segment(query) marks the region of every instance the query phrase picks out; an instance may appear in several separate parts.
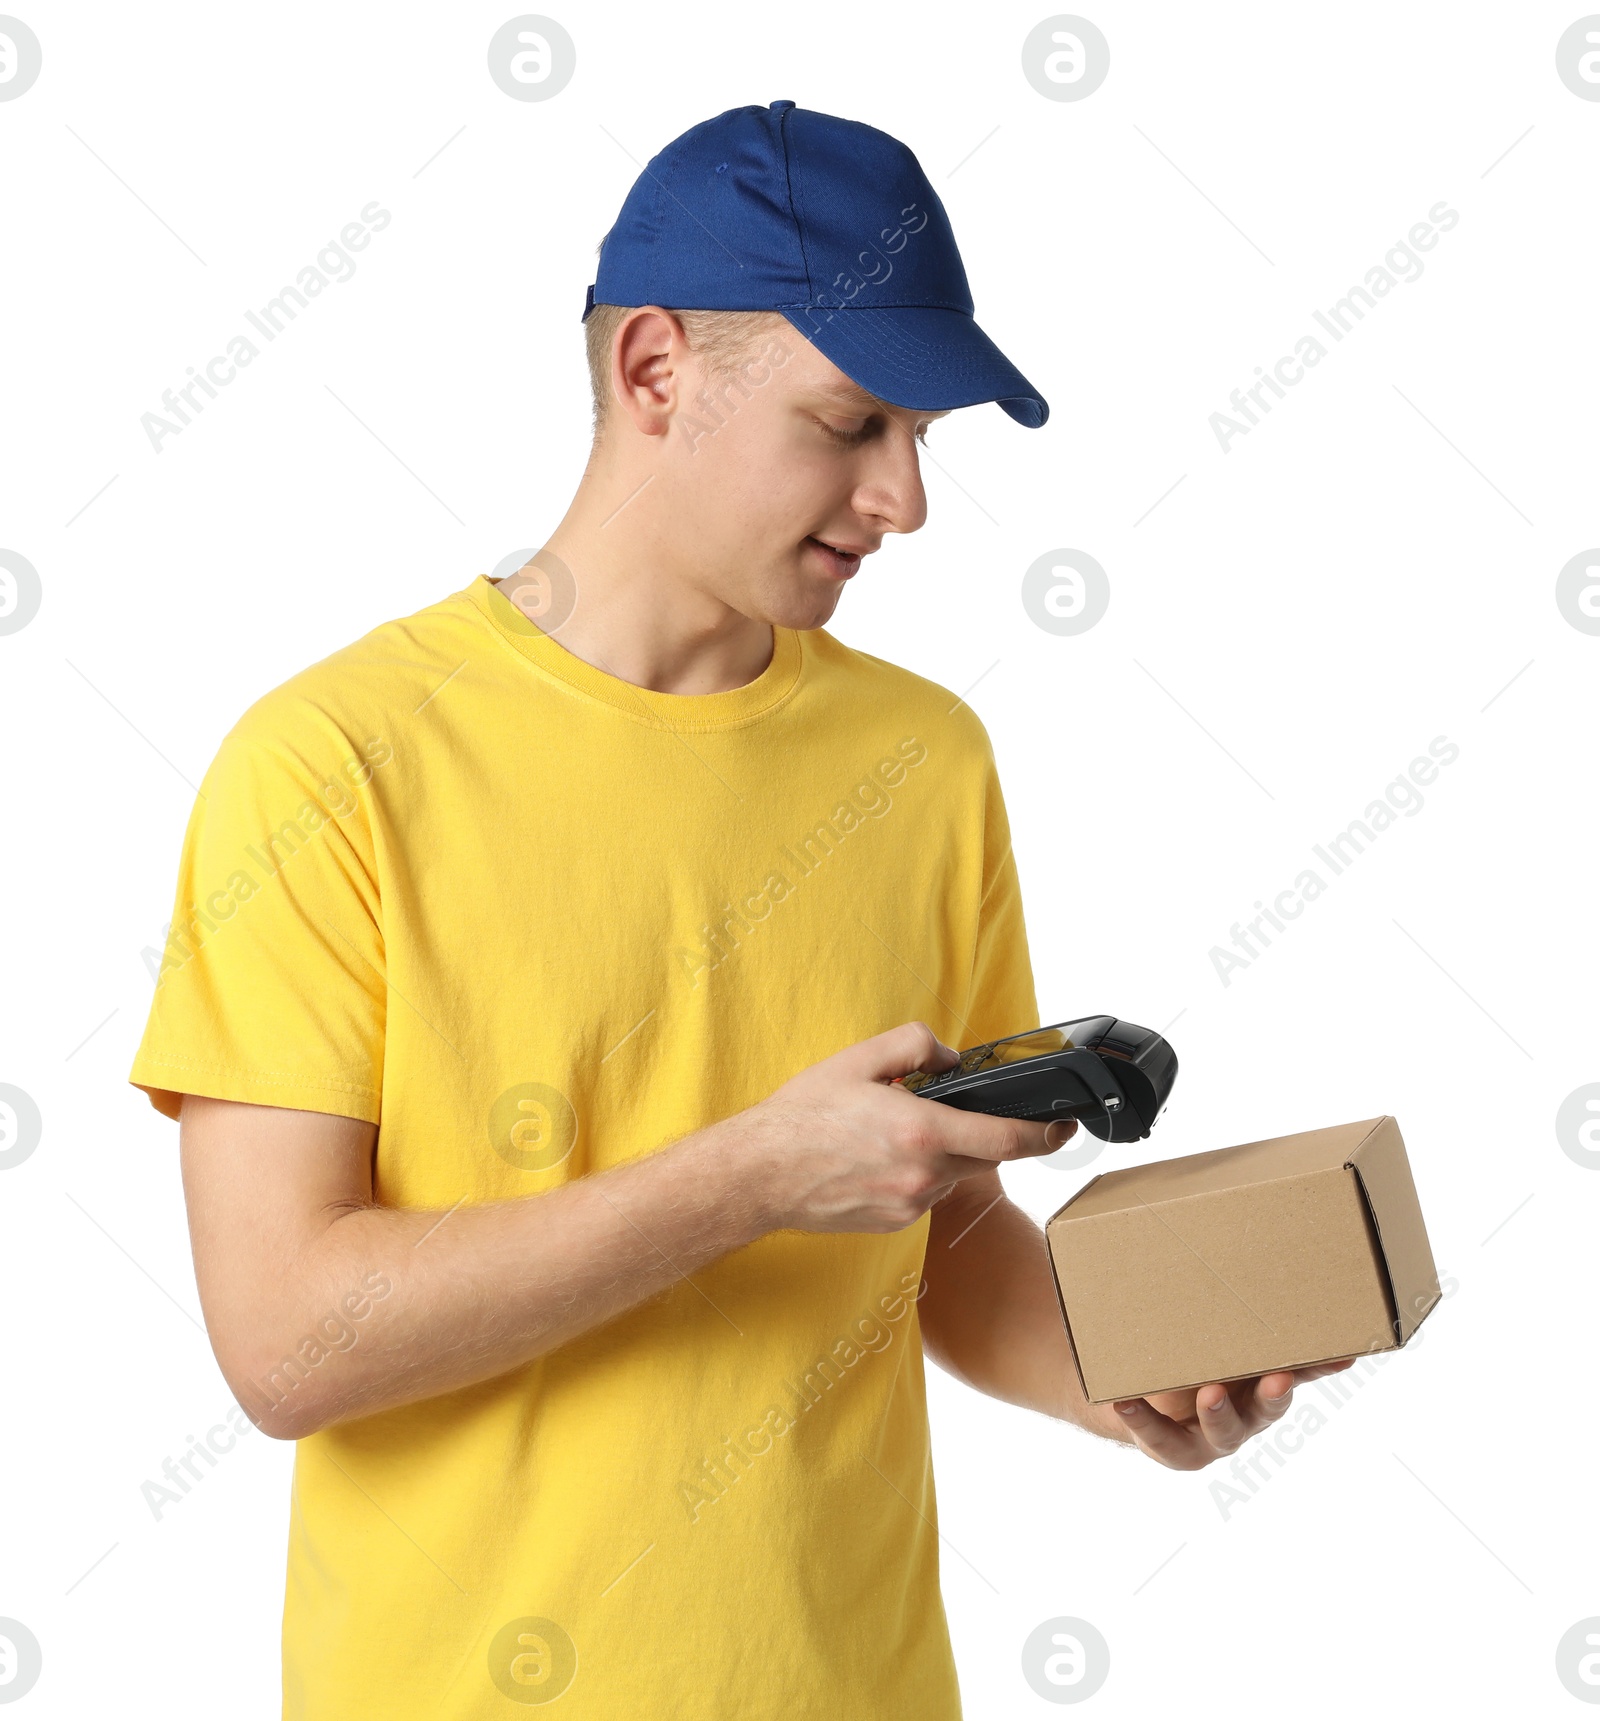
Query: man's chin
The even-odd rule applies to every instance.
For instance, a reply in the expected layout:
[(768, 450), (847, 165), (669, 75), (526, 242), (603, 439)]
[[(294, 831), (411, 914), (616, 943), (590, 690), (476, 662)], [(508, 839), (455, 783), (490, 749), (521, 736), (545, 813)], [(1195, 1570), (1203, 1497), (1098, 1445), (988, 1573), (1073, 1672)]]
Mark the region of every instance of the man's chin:
[(842, 586), (833, 582), (826, 588), (809, 581), (796, 581), (786, 585), (769, 587), (759, 592), (750, 594), (749, 603), (737, 605), (746, 615), (774, 626), (803, 630), (824, 626), (832, 616), (839, 602)]
[(798, 630), (814, 629), (826, 625), (837, 609), (843, 586), (835, 586), (828, 590), (809, 595), (803, 600), (797, 598), (785, 606), (782, 615), (774, 618), (775, 624)]

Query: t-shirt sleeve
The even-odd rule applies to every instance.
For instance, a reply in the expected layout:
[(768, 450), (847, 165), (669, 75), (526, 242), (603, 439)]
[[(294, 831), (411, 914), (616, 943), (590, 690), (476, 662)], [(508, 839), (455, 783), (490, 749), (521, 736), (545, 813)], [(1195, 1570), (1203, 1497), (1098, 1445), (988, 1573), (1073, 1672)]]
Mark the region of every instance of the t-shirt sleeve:
[(145, 1032), (130, 1077), (165, 1115), (176, 1118), (184, 1093), (379, 1121), (387, 988), (372, 826), (371, 779), (391, 753), (386, 741), (351, 738), (323, 714), (270, 695), (228, 735), (201, 785), (183, 844), (174, 911)]
[(1013, 852), (1010, 827), (997, 770), (990, 754), (986, 768), (984, 798), (983, 888), (978, 915), (974, 967), (966, 1011), (965, 1044), (975, 1044), (1025, 1031), (1040, 1025), (1018, 873)]

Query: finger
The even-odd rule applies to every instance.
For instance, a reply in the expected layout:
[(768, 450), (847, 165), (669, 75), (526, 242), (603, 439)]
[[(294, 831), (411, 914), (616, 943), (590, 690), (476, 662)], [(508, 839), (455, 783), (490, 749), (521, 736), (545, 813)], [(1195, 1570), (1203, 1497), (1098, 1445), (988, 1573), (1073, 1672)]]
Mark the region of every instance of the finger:
[(1302, 1384), (1329, 1375), (1345, 1371), (1352, 1367), (1355, 1357), (1313, 1365), (1293, 1370), (1293, 1377), (1296, 1384)]
[(1226, 1386), (1215, 1382), (1198, 1390), (1196, 1401), (1201, 1435), (1209, 1442), (1216, 1454), (1227, 1455), (1238, 1449), (1251, 1432)]
[(1256, 1380), (1247, 1395), (1247, 1402), (1243, 1417), (1246, 1438), (1253, 1436), (1282, 1417), (1291, 1406), (1296, 1377), (1294, 1371), (1276, 1371)]
[(1075, 1119), (1053, 1121), (1046, 1126), (1047, 1145), (1053, 1150), (1063, 1147), (1077, 1131), (1079, 1122)]
[(1149, 1456), (1170, 1467), (1178, 1469), (1197, 1469), (1214, 1454), (1204, 1452), (1204, 1444), (1199, 1437), (1156, 1411), (1144, 1398), (1115, 1401), (1114, 1410), (1137, 1446)]
[[(987, 1130), (964, 1132), (955, 1140), (938, 1147), (930, 1164), (930, 1173), (942, 1181), (953, 1181), (993, 1174), (999, 1165), (1043, 1157), (1052, 1151), (1045, 1139), (1045, 1125), (1025, 1125), (1033, 1134), (1020, 1138), (1010, 1130), (997, 1135)], [(996, 1120), (978, 1119), (981, 1123), (991, 1123)]]
[(1292, 1388), (1304, 1385), (1328, 1375), (1339, 1373), (1349, 1366), (1347, 1363), (1321, 1364), (1312, 1367), (1295, 1369), (1286, 1376)]
[(932, 1106), (937, 1115), (930, 1121), (938, 1149), (952, 1158), (979, 1162), (981, 1167), (1039, 1157), (1057, 1150), (1058, 1142), (1052, 1138), (1050, 1125), (1018, 1119), (997, 1117), (942, 1105), (935, 1101)]
[(997, 1161), (973, 1154), (938, 1152), (928, 1163), (929, 1174), (942, 1184), (961, 1185), (971, 1180), (995, 1176)]

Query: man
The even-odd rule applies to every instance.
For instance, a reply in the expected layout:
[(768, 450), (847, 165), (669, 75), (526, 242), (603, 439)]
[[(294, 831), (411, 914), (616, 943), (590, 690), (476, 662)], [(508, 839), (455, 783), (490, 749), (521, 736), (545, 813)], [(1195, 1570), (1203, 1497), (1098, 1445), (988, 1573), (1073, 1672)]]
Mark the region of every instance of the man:
[(1291, 1375), (1094, 1408), (1081, 1398), (1038, 1228), (1003, 1196), (996, 1165), (1059, 1148), (1073, 1129), (970, 1116), (907, 1094), (893, 1079), (1039, 1021), (1004, 804), (984, 728), (946, 689), (840, 644), (822, 628), (866, 555), (925, 521), (917, 442), (952, 407), (995, 400), (1025, 426), (1045, 423), (1046, 403), (978, 328), (947, 216), (910, 151), (879, 131), (780, 103), (729, 111), (673, 142), (642, 174), (604, 244), (586, 315), (598, 421), (588, 470), (547, 546), (511, 580), (472, 585), (312, 666), (247, 711), (209, 770), (187, 834), (170, 945), (133, 1080), (177, 1117), (200, 1296), (220, 1368), (250, 1416), (297, 1447), (284, 1628), (284, 1714), (314, 1720), (488, 1717), (560, 1697), (572, 1717), (956, 1717), (960, 1707), (940, 1596), (922, 1350), (977, 1388), (1192, 1468), (1230, 1451), (1288, 1407)]

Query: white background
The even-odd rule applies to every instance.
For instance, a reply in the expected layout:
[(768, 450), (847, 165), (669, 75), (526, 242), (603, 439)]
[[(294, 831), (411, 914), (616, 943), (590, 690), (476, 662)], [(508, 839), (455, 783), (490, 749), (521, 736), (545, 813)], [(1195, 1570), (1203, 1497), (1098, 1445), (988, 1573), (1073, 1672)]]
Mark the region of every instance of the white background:
[[(886, 547), (844, 595), (835, 634), (965, 692), (994, 737), (1014, 826), (1044, 1019), (1108, 1010), (1171, 1031), (1184, 1071), (1157, 1136), (1076, 1172), (1019, 1167), (1007, 1186), (1042, 1218), (1095, 1170), (1391, 1112), (1404, 1129), (1439, 1265), (1460, 1286), (1409, 1347), (1226, 1517), (1210, 1484), (931, 1379), (947, 1603), (969, 1717), (1051, 1713), (1021, 1677), (1022, 1641), (1053, 1615), (1088, 1619), (1110, 1643), (1111, 1672), (1090, 1714), (1581, 1714), (1554, 1671), (1559, 1637), (1600, 1607), (1594, 1462), (1597, 1171), (1560, 1151), (1556, 1107), (1600, 1072), (1595, 1031), (1595, 691), (1600, 645), (1559, 613), (1556, 572), (1600, 538), (1594, 323), (1600, 109), (1559, 82), (1554, 48), (1577, 6), (1092, 4), (1112, 69), (1088, 99), (1047, 101), (1021, 75), (1020, 46), (1046, 9), (605, 7), (551, 0), (577, 45), (577, 76), (552, 101), (514, 102), (488, 78), (484, 52), (506, 6), (65, 7), (14, 0), (44, 47), (39, 83), (0, 110), (0, 293), (5, 307), (0, 542), (38, 568), (45, 597), (32, 625), (0, 641), (0, 756), (5, 762), (0, 1078), (31, 1093), (45, 1118), (39, 1151), (0, 1177), (0, 1301), (4, 1307), (0, 1608), (41, 1640), (45, 1675), (16, 1713), (274, 1716), (290, 1449), (253, 1433), (158, 1523), (139, 1488), (230, 1404), (200, 1328), (171, 1126), (127, 1086), (193, 789), (221, 736), (253, 697), (376, 623), (430, 603), (552, 529), (582, 469), (588, 411), (578, 318), (597, 243), (646, 157), (718, 109), (780, 98), (878, 124), (915, 148), (954, 220), (983, 322), (1053, 405), (1040, 433), (983, 406), (934, 429), (926, 531)], [(375, 198), (394, 220), (335, 285), (159, 455), (139, 422)], [(1460, 224), (1256, 429), (1221, 452), (1207, 422), (1442, 199)], [(1260, 958), (1222, 984), (1209, 954), (1442, 734), (1461, 756)], [(1021, 606), (1023, 571), (1055, 548), (1083, 550), (1108, 571), (1110, 612), (1076, 638), (1043, 632)]]

